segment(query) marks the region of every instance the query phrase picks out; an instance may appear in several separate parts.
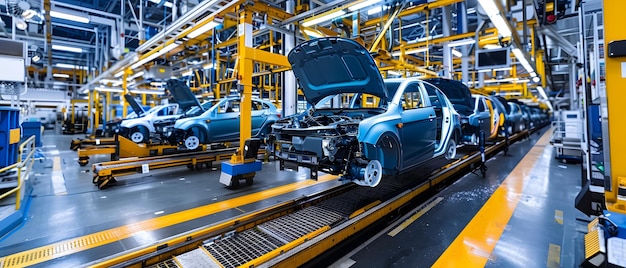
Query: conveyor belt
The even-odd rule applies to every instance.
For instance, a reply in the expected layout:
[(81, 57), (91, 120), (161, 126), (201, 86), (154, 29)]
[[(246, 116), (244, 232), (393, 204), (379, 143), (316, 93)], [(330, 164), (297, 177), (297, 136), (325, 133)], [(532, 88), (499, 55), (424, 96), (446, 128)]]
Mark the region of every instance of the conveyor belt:
[[(422, 167), (400, 176), (384, 177), (380, 185), (374, 188), (366, 187), (357, 187), (352, 184), (347, 184), (315, 195), (307, 196), (281, 204), (261, 214), (253, 212), (244, 215), (241, 219), (231, 219), (227, 224), (219, 223), (222, 231), (215, 230), (214, 224), (205, 228), (211, 232), (198, 237), (186, 236), (186, 242), (176, 244), (168, 241), (181, 241), (181, 237), (175, 237), (161, 241), (157, 247), (153, 245), (129, 251), (93, 264), (97, 266), (125, 267), (141, 263), (153, 267), (253, 267), (278, 266), (293, 267), (301, 265), (371, 225), (391, 215), (397, 215), (407, 207), (416, 205), (466, 173), (480, 167), (481, 155), (471, 145), (460, 149), (461, 159), (453, 162), (440, 158), (430, 161), (429, 167)], [(506, 144), (503, 140), (487, 147), (485, 151), (486, 157), (491, 157), (503, 149)], [(511, 143), (529, 136), (528, 131), (511, 136)], [(143, 256), (138, 257), (134, 252), (144, 252)]]
[(226, 148), (222, 149), (216, 149), (208, 151), (192, 152), (173, 155), (159, 156), (139, 158), (134, 158), (98, 163), (92, 165), (93, 177), (93, 183), (98, 185), (101, 190), (111, 183), (115, 182), (117, 177), (139, 173), (147, 173), (152, 170), (185, 165), (191, 168), (199, 168), (203, 165), (211, 165), (213, 161), (218, 161), (230, 158), (232, 154), (236, 152), (237, 148)]

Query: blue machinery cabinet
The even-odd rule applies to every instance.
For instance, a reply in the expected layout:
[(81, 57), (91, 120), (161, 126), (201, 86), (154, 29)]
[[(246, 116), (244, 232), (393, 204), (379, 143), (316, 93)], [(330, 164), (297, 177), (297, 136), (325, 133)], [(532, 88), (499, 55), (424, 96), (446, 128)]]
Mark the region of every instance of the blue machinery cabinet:
[(24, 139), (26, 139), (34, 135), (35, 137), (35, 146), (37, 147), (41, 147), (42, 145), (41, 139), (42, 133), (42, 126), (41, 122), (24, 122), (22, 123), (23, 135)]
[(0, 168), (12, 165), (17, 162), (19, 144), (20, 140), (19, 111), (20, 110), (16, 108), (0, 107)]

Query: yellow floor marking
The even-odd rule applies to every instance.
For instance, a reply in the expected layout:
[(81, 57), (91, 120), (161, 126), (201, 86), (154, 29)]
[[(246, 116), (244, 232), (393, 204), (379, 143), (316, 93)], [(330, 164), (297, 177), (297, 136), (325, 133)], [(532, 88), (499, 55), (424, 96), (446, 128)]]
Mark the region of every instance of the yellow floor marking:
[(496, 190), (474, 217), (461, 232), (434, 264), (433, 267), (484, 267), (493, 251), (514, 211), (517, 206), (534, 166), (537, 163), (549, 141), (552, 131), (548, 130)]
[(561, 210), (555, 210), (555, 221), (560, 224), (562, 225), (563, 223), (563, 211)]
[(66, 195), (67, 193), (63, 172), (62, 173), (61, 158), (57, 156), (53, 158), (53, 168), (51, 176), (51, 180), (53, 191), (55, 195)]
[(145, 235), (147, 232), (160, 229), (237, 207), (267, 199), (311, 186), (320, 183), (337, 179), (337, 176), (327, 175), (319, 177), (317, 181), (309, 180), (305, 180), (247, 195), (191, 209), (170, 214), (155, 218), (134, 223), (119, 227), (98, 232), (88, 235), (71, 239), (13, 254), (0, 259), (0, 261), (4, 260), (4, 268), (13, 267), (23, 267), (33, 265), (114, 242), (128, 238), (134, 235)]
[(560, 267), (560, 254), (561, 248), (559, 245), (551, 244), (550, 243), (549, 247), (547, 263), (547, 267), (549, 268), (553, 268)]
[(393, 237), (399, 233), (415, 221), (422, 216), (439, 203), (444, 199), (441, 197), (437, 197), (434, 201), (430, 203), (426, 206), (421, 209), (416, 213), (397, 227), (392, 230), (388, 233), (388, 235)]

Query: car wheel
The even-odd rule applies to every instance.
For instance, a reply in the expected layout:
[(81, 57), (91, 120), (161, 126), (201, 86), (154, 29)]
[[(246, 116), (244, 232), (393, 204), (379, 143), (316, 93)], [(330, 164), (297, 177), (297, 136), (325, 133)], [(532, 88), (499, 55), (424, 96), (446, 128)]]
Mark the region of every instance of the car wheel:
[(190, 135), (185, 138), (184, 143), (185, 147), (189, 150), (193, 150), (197, 149), (200, 145), (200, 141), (198, 137), (194, 135)]
[(450, 138), (447, 145), (445, 156), (446, 159), (449, 160), (455, 159), (457, 151), (457, 146), (456, 142), (454, 138)]
[(146, 131), (141, 128), (133, 128), (131, 131), (130, 136), (129, 136), (131, 140), (132, 141), (136, 143), (141, 143), (145, 141), (146, 139), (147, 134), (144, 132)]

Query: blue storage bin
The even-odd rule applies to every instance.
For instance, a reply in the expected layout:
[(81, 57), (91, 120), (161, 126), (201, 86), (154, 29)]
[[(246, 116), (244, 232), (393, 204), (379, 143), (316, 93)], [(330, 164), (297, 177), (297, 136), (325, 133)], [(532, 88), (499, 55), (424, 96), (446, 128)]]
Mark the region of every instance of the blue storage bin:
[(42, 146), (41, 137), (41, 125), (42, 127), (41, 122), (23, 122), (21, 126), (22, 126), (23, 136), (24, 139), (27, 139), (34, 135), (35, 137), (35, 145), (36, 147), (40, 147)]
[(19, 108), (0, 107), (0, 168), (12, 165), (17, 162), (20, 137), (19, 116)]

